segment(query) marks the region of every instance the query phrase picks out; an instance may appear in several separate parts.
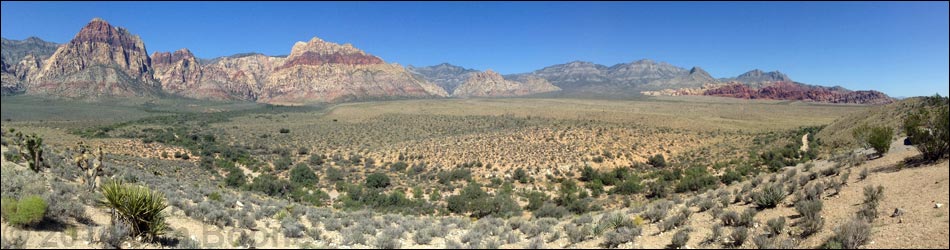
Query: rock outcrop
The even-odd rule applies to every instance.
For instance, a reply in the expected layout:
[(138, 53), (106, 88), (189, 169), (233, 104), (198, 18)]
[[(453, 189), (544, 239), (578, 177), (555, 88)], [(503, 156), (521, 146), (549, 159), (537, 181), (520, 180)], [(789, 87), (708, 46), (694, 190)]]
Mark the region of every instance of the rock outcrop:
[(728, 97), (748, 99), (798, 100), (811, 102), (834, 103), (871, 104), (886, 104), (894, 102), (894, 99), (878, 91), (853, 91), (838, 87), (828, 87), (814, 86), (791, 82), (775, 82), (760, 88), (750, 87), (749, 85), (738, 83), (729, 84), (706, 90), (702, 95)]
[(86, 25), (70, 42), (59, 47), (53, 55), (47, 60), (38, 73), (30, 76), (27, 86), (27, 93), (74, 98), (93, 98), (105, 96), (123, 97), (144, 96), (156, 96), (160, 94), (160, 86), (153, 78), (153, 71), (148, 53), (142, 40), (124, 28), (114, 27), (102, 19), (96, 18)]
[(452, 95), (456, 97), (505, 97), (520, 96), (557, 91), (561, 89), (542, 78), (531, 76), (523, 76), (521, 81), (506, 80), (499, 74), (491, 70), (472, 74), (464, 83), (454, 90)]
[(387, 64), (377, 57), (368, 54), (348, 44), (341, 45), (324, 41), (318, 38), (314, 38), (307, 42), (299, 42), (295, 44), (290, 54), (278, 68), (265, 79), (258, 98), (259, 102), (282, 104), (296, 104), (371, 99), (442, 97), (448, 95), (443, 89), (418, 76), (413, 75), (404, 68), (396, 64)]
[(183, 48), (174, 52), (156, 52), (151, 55), (152, 64), (154, 71), (154, 78), (160, 82), (163, 90), (168, 93), (181, 95), (191, 97), (198, 88), (202, 73), (200, 65), (192, 53), (187, 49)]
[(207, 64), (202, 65), (202, 75), (200, 88), (185, 96), (204, 99), (227, 100), (241, 100), (256, 101), (267, 78), (276, 68), (284, 64), (285, 58), (268, 56), (261, 54), (240, 54), (213, 60)]

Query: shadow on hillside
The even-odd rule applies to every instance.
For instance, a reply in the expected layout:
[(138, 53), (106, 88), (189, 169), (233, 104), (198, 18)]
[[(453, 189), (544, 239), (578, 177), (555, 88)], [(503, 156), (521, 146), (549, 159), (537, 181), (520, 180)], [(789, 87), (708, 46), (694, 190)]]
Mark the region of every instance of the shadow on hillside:
[(893, 164), (871, 171), (874, 173), (882, 172), (883, 173), (888, 173), (897, 172), (909, 168), (915, 168), (933, 164), (938, 163), (945, 158), (935, 161), (929, 161), (925, 159), (922, 155), (915, 156), (909, 157), (895, 164)]

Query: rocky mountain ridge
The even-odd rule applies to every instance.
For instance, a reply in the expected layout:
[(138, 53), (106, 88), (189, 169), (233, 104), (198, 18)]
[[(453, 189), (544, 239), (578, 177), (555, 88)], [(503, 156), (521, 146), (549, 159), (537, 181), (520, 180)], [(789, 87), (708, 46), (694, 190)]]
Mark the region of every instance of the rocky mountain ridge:
[(837, 87), (822, 87), (798, 83), (779, 71), (766, 72), (756, 69), (731, 78), (715, 78), (698, 66), (689, 70), (666, 63), (645, 59), (608, 66), (582, 61), (554, 65), (530, 72), (502, 76), (494, 71), (482, 72), (445, 63), (427, 67), (400, 66), (365, 52), (349, 44), (335, 44), (315, 37), (305, 42), (296, 42), (287, 56), (270, 56), (257, 53), (245, 53), (211, 59), (198, 59), (189, 49), (148, 54), (142, 39), (123, 28), (113, 26), (101, 19), (95, 17), (69, 42), (60, 46), (34, 37), (23, 41), (3, 40), (4, 47), (2, 73), (4, 95), (30, 94), (72, 98), (127, 97), (156, 97), (171, 95), (200, 99), (253, 101), (276, 104), (299, 104), (359, 100), (444, 97), (491, 97), (531, 95), (541, 93), (557, 93), (552, 96), (610, 96), (631, 97), (641, 95), (709, 95), (756, 99), (780, 99), (822, 102), (879, 104), (893, 102), (892, 98), (875, 91), (852, 91)]
[(505, 97), (522, 96), (547, 92), (560, 91), (559, 87), (553, 85), (542, 78), (527, 76), (519, 81), (507, 80), (499, 74), (489, 69), (484, 72), (473, 73), (465, 82), (453, 91), (452, 96), (465, 98), (468, 97)]

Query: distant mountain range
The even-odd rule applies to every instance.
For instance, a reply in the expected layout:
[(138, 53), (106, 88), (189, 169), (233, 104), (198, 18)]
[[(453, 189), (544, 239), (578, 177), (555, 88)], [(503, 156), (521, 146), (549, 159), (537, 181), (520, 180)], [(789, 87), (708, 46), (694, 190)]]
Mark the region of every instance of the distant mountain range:
[(893, 98), (876, 91), (852, 91), (838, 87), (821, 87), (795, 82), (784, 73), (753, 70), (735, 77), (716, 79), (699, 67), (688, 69), (646, 59), (609, 66), (580, 61), (554, 65), (531, 72), (503, 76), (491, 70), (483, 72), (446, 63), (426, 67), (402, 66), (390, 63), (347, 44), (342, 45), (324, 41), (316, 37), (306, 42), (296, 42), (287, 56), (269, 56), (258, 53), (245, 53), (210, 59), (198, 59), (188, 49), (148, 54), (144, 41), (124, 28), (116, 27), (97, 17), (82, 28), (72, 40), (65, 44), (56, 44), (33, 37), (20, 41), (2, 39), (2, 75), (3, 95), (25, 94), (67, 98), (94, 99), (105, 97), (154, 97), (177, 96), (200, 99), (227, 100), (242, 100), (276, 104), (299, 104), (364, 100), (412, 98), (545, 96), (626, 97), (645, 95), (708, 95), (755, 99), (780, 99), (818, 102), (876, 104), (893, 102)]

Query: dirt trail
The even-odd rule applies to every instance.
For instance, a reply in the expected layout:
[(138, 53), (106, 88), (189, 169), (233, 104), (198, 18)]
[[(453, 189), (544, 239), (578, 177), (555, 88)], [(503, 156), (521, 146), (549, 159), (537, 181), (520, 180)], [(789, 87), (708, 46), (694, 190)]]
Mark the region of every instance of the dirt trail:
[(803, 135), (802, 140), (802, 145), (800, 149), (803, 153), (804, 152), (809, 150), (808, 142), (808, 139), (809, 133), (807, 133)]

